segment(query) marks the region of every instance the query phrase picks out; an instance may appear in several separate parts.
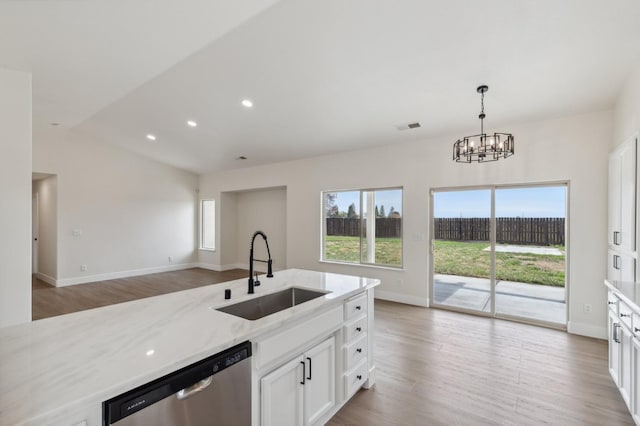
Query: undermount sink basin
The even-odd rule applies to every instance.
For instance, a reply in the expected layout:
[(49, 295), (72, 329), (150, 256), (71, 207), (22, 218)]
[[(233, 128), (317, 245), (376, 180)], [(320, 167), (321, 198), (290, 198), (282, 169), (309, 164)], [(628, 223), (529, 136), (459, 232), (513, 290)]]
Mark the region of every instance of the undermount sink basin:
[(218, 308), (216, 310), (243, 318), (249, 320), (256, 320), (325, 295), (328, 292), (317, 291), (294, 287), (262, 296), (249, 300), (231, 305)]

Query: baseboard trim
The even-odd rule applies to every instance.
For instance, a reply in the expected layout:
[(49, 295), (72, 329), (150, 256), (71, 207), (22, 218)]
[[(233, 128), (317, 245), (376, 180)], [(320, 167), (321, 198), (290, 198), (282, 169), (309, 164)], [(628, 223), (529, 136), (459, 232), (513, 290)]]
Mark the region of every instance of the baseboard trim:
[(84, 284), (93, 282), (131, 277), (150, 274), (174, 271), (198, 267), (198, 263), (188, 263), (184, 264), (178, 264), (167, 266), (147, 268), (109, 273), (99, 274), (79, 277), (59, 279), (55, 280), (55, 287), (61, 287), (80, 284)]
[(248, 265), (236, 264), (219, 265), (217, 264), (204, 263), (196, 263), (195, 266), (201, 268), (215, 271), (219, 272), (226, 271), (234, 269), (248, 269)]
[(399, 293), (379, 290), (375, 289), (374, 293), (374, 297), (378, 299), (390, 301), (412, 305), (424, 307), (429, 307), (429, 298), (423, 298), (415, 296)]
[(607, 327), (595, 326), (590, 324), (580, 323), (569, 321), (567, 325), (567, 332), (573, 334), (579, 335), (606, 340), (608, 339)]
[(38, 273), (35, 273), (36, 278), (45, 282), (51, 285), (56, 286), (57, 286), (56, 282), (57, 280), (56, 279), (52, 277), (47, 275), (40, 272), (36, 272)]

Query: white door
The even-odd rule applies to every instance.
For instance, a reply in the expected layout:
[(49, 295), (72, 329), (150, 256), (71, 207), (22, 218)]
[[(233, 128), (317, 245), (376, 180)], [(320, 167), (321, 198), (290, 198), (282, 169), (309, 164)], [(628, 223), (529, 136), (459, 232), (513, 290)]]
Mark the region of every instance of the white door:
[(34, 274), (38, 272), (38, 243), (39, 231), (38, 200), (38, 196), (39, 195), (35, 194), (32, 199), (32, 273)]
[(636, 261), (633, 256), (612, 250), (608, 250), (608, 271), (607, 276), (609, 280), (616, 281), (635, 282), (635, 265)]
[(305, 425), (313, 424), (331, 409), (335, 404), (335, 338), (332, 337), (310, 350), (304, 355), (306, 364), (305, 373), (304, 397), (305, 415)]
[(262, 426), (298, 426), (302, 424), (303, 418), (303, 376), (302, 371), (304, 367), (303, 357), (300, 356), (282, 366), (261, 379), (261, 404)]
[(635, 188), (636, 180), (636, 144), (634, 139), (624, 144), (623, 148), (620, 153), (620, 203), (619, 207), (620, 221), (620, 237), (618, 243), (622, 250), (629, 251), (635, 251), (635, 234), (636, 192)]
[(619, 383), (619, 390), (624, 400), (628, 407), (631, 407), (631, 387), (632, 377), (631, 370), (632, 344), (633, 336), (628, 328), (623, 323), (619, 329), (620, 343), (620, 348)]
[(610, 374), (615, 384), (619, 385), (620, 350), (620, 332), (621, 324), (614, 312), (609, 312), (609, 354), (608, 358)]
[(636, 424), (640, 424), (640, 340), (633, 338), (632, 341), (632, 390), (631, 394), (632, 398), (631, 406), (631, 413)]

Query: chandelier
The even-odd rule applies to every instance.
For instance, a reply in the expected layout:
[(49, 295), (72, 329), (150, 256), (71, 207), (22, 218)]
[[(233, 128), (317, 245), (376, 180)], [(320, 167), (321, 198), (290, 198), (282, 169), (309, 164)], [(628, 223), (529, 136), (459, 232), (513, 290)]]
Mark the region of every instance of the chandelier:
[(484, 134), (483, 120), (486, 116), (484, 112), (484, 95), (488, 90), (488, 85), (482, 85), (477, 88), (477, 92), (481, 94), (481, 111), (478, 117), (481, 121), (481, 130), (480, 134), (464, 137), (456, 141), (453, 146), (453, 159), (457, 162), (469, 163), (474, 162), (484, 162), (495, 161), (501, 158), (506, 158), (514, 154), (514, 138), (512, 134), (506, 133), (502, 133)]

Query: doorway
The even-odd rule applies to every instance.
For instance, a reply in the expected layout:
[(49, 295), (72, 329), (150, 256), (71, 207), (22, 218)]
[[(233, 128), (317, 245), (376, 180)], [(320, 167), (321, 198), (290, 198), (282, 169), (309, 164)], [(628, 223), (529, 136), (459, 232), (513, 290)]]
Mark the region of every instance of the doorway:
[(436, 189), (431, 191), (431, 278), (430, 295), (434, 307), (542, 324), (566, 329), (567, 317), (567, 240), (568, 183), (553, 184)]

